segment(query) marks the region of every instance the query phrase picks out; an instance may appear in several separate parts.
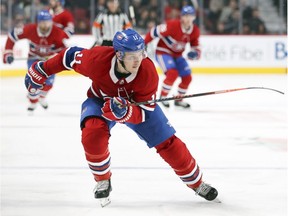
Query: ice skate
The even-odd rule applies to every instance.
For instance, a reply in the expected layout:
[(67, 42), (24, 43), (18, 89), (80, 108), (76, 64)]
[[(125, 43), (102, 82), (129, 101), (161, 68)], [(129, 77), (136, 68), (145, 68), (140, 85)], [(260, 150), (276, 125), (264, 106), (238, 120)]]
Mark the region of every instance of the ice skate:
[(27, 109), (29, 112), (33, 112), (36, 108), (37, 107), (37, 103), (30, 103), (30, 104)]
[(41, 98), (39, 99), (39, 103), (44, 109), (48, 109), (48, 104), (46, 100), (44, 99), (46, 98)]
[(190, 104), (186, 102), (177, 100), (176, 101), (175, 99), (174, 104), (176, 107), (181, 107), (185, 109), (189, 109), (190, 108)]
[[(164, 107), (169, 108), (170, 106), (169, 102), (167, 101), (161, 101), (161, 103)], [(161, 99), (165, 97), (160, 96), (160, 100)]]
[(97, 182), (97, 184), (94, 190), (94, 195), (95, 199), (99, 199), (101, 207), (104, 207), (110, 204), (111, 202), (109, 195), (112, 190), (110, 178), (109, 180), (105, 180)]
[(216, 189), (209, 185), (203, 182), (202, 182), (200, 186), (197, 188), (193, 189), (196, 193), (196, 195), (198, 195), (209, 201), (212, 201), (219, 202), (221, 201), (215, 198), (218, 196), (218, 191)]

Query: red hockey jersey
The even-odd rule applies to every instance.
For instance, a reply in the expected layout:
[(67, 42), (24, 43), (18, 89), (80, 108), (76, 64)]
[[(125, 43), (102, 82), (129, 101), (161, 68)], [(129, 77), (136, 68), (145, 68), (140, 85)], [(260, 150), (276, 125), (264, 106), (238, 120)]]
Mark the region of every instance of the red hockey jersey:
[[(71, 47), (64, 50), (54, 57), (44, 63), (43, 68), (48, 76), (59, 72), (63, 70), (69, 70), (73, 69), (77, 72), (92, 79), (92, 85), (88, 92), (88, 97), (98, 97), (100, 98), (121, 96), (132, 101), (139, 102), (157, 99), (155, 98), (158, 85), (158, 75), (153, 62), (148, 58), (144, 58), (137, 73), (133, 73), (125, 78), (118, 78), (115, 73), (116, 56), (113, 47), (98, 46), (88, 50), (77, 47)], [(155, 104), (148, 105), (141, 105), (142, 108), (151, 111), (155, 108)]]
[(59, 52), (66, 47), (65, 46), (62, 39), (67, 39), (68, 37), (63, 30), (55, 26), (54, 25), (47, 34), (43, 35), (38, 29), (36, 24), (29, 24), (21, 28), (14, 28), (11, 33), (9, 33), (6, 43), (5, 47), (5, 51), (10, 51), (12, 52), (15, 42), (21, 39), (29, 39), (29, 57), (34, 57), (39, 58), (37, 57), (45, 58), (55, 54)]
[(184, 50), (187, 43), (190, 43), (191, 48), (195, 48), (199, 45), (199, 41), (200, 31), (197, 25), (194, 24), (190, 30), (186, 31), (182, 28), (180, 20), (169, 20), (165, 23), (152, 28), (149, 33), (146, 34), (145, 39), (145, 45), (151, 41), (155, 38), (160, 37), (156, 49), (156, 54), (162, 54), (166, 53), (172, 55), (173, 57), (177, 57), (181, 56)]
[(53, 14), (53, 21), (56, 26), (64, 30), (69, 37), (73, 34), (74, 34), (74, 27), (75, 29), (74, 23), (74, 19), (72, 15), (68, 10), (64, 9), (63, 11), (59, 13)]

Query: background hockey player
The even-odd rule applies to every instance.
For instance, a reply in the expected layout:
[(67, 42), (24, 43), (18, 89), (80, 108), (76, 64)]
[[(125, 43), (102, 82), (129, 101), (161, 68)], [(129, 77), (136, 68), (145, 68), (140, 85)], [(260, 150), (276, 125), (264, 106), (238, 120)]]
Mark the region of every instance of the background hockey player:
[(151, 148), (155, 148), (158, 154), (168, 163), (183, 182), (190, 188), (196, 191), (196, 193), (208, 200), (214, 200), (217, 196), (217, 190), (202, 181), (202, 173), (197, 163), (182, 140), (177, 137), (174, 129), (159, 106), (155, 103), (147, 105), (135, 106), (129, 106), (130, 103), (150, 100), (155, 99), (158, 86), (158, 75), (155, 67), (151, 59), (146, 58), (145, 46), (143, 38), (134, 30), (128, 29), (121, 32), (116, 33), (113, 40), (113, 47), (97, 46), (91, 49), (85, 49), (78, 47), (71, 47), (64, 50), (54, 57), (46, 61), (35, 62), (28, 71), (25, 80), (26, 86), (29, 92), (34, 92), (45, 87), (45, 80), (51, 75), (67, 69), (75, 71), (91, 79), (92, 84), (87, 93), (88, 97), (82, 104), (81, 120), (82, 138), (82, 142), (88, 164), (97, 183), (95, 190), (95, 198), (103, 200), (103, 206), (109, 203), (109, 194), (111, 190), (111, 175), (110, 164), (111, 158), (108, 146), (110, 135), (110, 130), (118, 123), (124, 124), (131, 129)]
[[(165, 23), (152, 28), (150, 32), (146, 34), (145, 40), (145, 44), (147, 44), (155, 38), (160, 38), (156, 48), (156, 60), (164, 73), (166, 77), (163, 82), (161, 92), (161, 97), (166, 98), (172, 88), (174, 83), (179, 76), (181, 81), (178, 87), (178, 95), (185, 95), (192, 80), (192, 76), (190, 67), (186, 60), (182, 55), (185, 49), (186, 44), (190, 43), (191, 50), (188, 54), (188, 59), (193, 60), (199, 59), (200, 55), (199, 42), (200, 31), (198, 27), (193, 22), (196, 17), (194, 8), (191, 6), (184, 6), (181, 11), (181, 15), (180, 19), (174, 20), (169, 20)], [(189, 108), (190, 104), (186, 102), (182, 100), (175, 100), (174, 104), (181, 107), (185, 108)], [(166, 100), (161, 103), (167, 108), (171, 105)]]
[(96, 40), (95, 45), (110, 46), (112, 46), (113, 37), (117, 31), (121, 31), (132, 27), (132, 25), (126, 13), (122, 12), (119, 6), (119, 1), (117, 0), (108, 0), (106, 4), (107, 4), (107, 10), (98, 14), (96, 18), (93, 23), (92, 32), (92, 33)]
[(49, 4), (51, 8), (50, 13), (51, 13), (53, 17), (53, 21), (56, 26), (64, 30), (68, 36), (69, 37), (74, 34), (75, 25), (73, 16), (71, 12), (64, 8), (65, 2), (65, 0), (49, 0)]
[[(3, 57), (3, 62), (10, 64), (14, 61), (13, 52), (13, 48), (15, 44), (18, 40), (25, 39), (29, 39), (29, 51), (27, 65), (28, 63), (28, 68), (36, 61), (43, 59), (47, 59), (60, 51), (65, 47), (64, 40), (68, 38), (65, 32), (61, 29), (53, 25), (52, 17), (48, 10), (40, 10), (37, 15), (37, 24), (28, 24), (22, 27), (14, 28), (9, 34), (6, 42), (5, 49)], [(44, 88), (36, 94), (33, 92), (29, 92), (28, 97), (30, 104), (28, 107), (28, 111), (32, 111), (36, 108), (38, 101), (42, 106), (43, 108), (47, 109), (48, 105), (45, 99), (47, 94), (51, 89), (53, 85), (55, 75), (52, 75), (47, 78)]]

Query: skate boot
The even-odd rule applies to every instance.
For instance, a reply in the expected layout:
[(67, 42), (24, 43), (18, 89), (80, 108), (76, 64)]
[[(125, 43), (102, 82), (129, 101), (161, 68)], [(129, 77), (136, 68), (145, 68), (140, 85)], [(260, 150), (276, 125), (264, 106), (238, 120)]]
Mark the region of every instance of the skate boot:
[[(167, 101), (162, 101), (161, 103), (164, 107), (169, 108), (170, 106), (169, 102)], [(165, 97), (160, 96), (160, 100), (161, 99)]]
[(109, 198), (110, 193), (112, 190), (111, 182), (110, 179), (109, 180), (105, 180), (97, 182), (97, 184), (95, 188), (94, 189), (94, 195), (95, 199), (99, 199), (101, 207), (104, 207), (111, 203), (110, 196)]
[(29, 112), (33, 112), (36, 108), (37, 107), (37, 103), (30, 103), (30, 104), (27, 109)]
[(44, 99), (46, 98), (40, 98), (39, 100), (39, 104), (45, 109), (49, 108), (48, 107), (48, 104), (46, 100)]
[(181, 100), (182, 101), (176, 100), (175, 99), (174, 104), (176, 107), (181, 107), (185, 109), (189, 109), (190, 108), (190, 104)]
[(217, 190), (211, 186), (203, 182), (202, 182), (200, 186), (197, 188), (193, 189), (196, 193), (196, 195), (198, 195), (209, 201), (210, 201), (214, 200), (218, 202), (218, 200), (215, 200), (218, 194)]

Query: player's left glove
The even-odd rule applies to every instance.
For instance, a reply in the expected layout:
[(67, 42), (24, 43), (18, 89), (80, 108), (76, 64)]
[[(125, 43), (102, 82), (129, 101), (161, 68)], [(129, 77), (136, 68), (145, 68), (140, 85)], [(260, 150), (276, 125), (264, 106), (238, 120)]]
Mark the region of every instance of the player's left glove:
[(25, 85), (30, 94), (36, 94), (43, 88), (48, 76), (46, 75), (44, 71), (41, 67), (41, 64), (44, 62), (34, 62), (29, 69), (25, 77)]
[(202, 52), (198, 49), (193, 49), (187, 53), (187, 56), (189, 60), (198, 60), (200, 57), (200, 53)]
[(3, 63), (5, 64), (9, 63), (7, 64), (12, 64), (14, 60), (14, 57), (12, 52), (4, 52), (3, 57)]
[(127, 100), (121, 97), (115, 97), (107, 100), (106, 101), (101, 109), (103, 113), (102, 116), (106, 119), (110, 121), (115, 121), (121, 123), (123, 123), (127, 121), (131, 118), (132, 114), (133, 108), (132, 106), (127, 106), (130, 102)]

